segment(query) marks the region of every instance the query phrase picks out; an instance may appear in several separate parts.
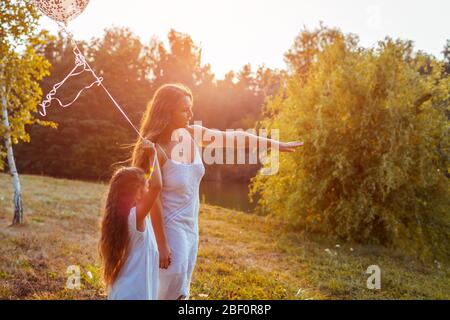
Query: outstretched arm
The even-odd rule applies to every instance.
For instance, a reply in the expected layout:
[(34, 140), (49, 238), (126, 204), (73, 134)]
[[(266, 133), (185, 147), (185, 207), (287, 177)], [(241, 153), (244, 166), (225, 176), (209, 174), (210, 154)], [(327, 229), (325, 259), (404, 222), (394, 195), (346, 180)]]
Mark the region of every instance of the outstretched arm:
[(251, 133), (243, 131), (229, 131), (231, 132), (210, 129), (197, 125), (193, 125), (188, 128), (191, 134), (199, 145), (205, 147), (214, 142), (214, 147), (221, 148), (225, 148), (231, 146), (237, 148), (241, 147), (238, 142), (240, 141), (244, 142), (242, 147), (246, 149), (250, 148), (250, 146), (266, 145), (270, 149), (274, 148), (279, 150), (281, 152), (295, 152), (295, 148), (302, 146), (303, 142), (296, 141), (287, 143), (255, 135)]

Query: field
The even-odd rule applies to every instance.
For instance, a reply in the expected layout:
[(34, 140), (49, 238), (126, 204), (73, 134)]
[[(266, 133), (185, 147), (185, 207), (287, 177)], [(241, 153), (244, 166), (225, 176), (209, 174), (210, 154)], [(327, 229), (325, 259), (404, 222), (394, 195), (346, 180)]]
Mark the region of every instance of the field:
[[(271, 219), (218, 207), (202, 204), (200, 212), (200, 244), (198, 261), (191, 289), (191, 299), (450, 299), (450, 269), (447, 263), (441, 261), (427, 264), (389, 249), (378, 247), (331, 243), (323, 240), (319, 241), (293, 231)], [(0, 299), (106, 299), (104, 288), (100, 280), (97, 246), (100, 203), (106, 188), (105, 184), (100, 184), (35, 176), (21, 176), (26, 223), (18, 227), (10, 227), (13, 211), (11, 199), (12, 189), (9, 176), (0, 173)], [(371, 290), (367, 288), (367, 268), (371, 265), (378, 265), (381, 269), (381, 290)], [(81, 288), (75, 291), (65, 287), (68, 277), (67, 268), (72, 265), (79, 266), (81, 273)]]

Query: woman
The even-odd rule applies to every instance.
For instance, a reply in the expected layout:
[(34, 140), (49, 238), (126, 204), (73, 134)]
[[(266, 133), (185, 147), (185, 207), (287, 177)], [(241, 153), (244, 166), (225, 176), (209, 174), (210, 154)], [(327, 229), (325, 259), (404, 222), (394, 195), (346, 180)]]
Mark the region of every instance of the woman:
[[(200, 153), (200, 147), (207, 147), (211, 142), (202, 137), (212, 135), (222, 138), (215, 141), (214, 146), (218, 148), (226, 148), (225, 139), (233, 139), (233, 143), (239, 138), (246, 137), (246, 148), (256, 142), (266, 142), (269, 148), (277, 148), (283, 152), (292, 152), (303, 143), (284, 143), (243, 132), (228, 132), (213, 130), (200, 126), (190, 126), (189, 122), (192, 118), (193, 97), (191, 91), (183, 85), (175, 84), (167, 84), (159, 88), (150, 102), (142, 119), (140, 134), (155, 143), (162, 176), (162, 188), (160, 196), (151, 211), (151, 218), (160, 256), (159, 290), (158, 299), (166, 300), (185, 299), (189, 298), (189, 287), (197, 256), (198, 242), (198, 234), (199, 188), (201, 180), (205, 172)], [(139, 141), (133, 150), (132, 165), (148, 171), (150, 163)], [(180, 142), (184, 143), (180, 149)]]

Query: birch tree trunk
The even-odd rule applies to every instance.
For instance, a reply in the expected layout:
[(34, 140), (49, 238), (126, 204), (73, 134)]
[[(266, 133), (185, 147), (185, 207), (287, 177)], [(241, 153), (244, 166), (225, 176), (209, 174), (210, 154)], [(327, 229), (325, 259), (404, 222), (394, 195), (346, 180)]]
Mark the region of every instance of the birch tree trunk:
[(2, 108), (2, 112), (3, 124), (6, 130), (4, 138), (5, 143), (5, 147), (7, 151), (7, 158), (8, 164), (12, 178), (14, 193), (13, 202), (14, 200), (14, 212), (13, 225), (22, 224), (23, 222), (23, 213), (21, 193), (21, 188), (20, 181), (15, 162), (12, 145), (10, 130), (10, 126), (8, 117), (7, 102), (5, 90), (5, 87), (3, 86), (1, 94)]

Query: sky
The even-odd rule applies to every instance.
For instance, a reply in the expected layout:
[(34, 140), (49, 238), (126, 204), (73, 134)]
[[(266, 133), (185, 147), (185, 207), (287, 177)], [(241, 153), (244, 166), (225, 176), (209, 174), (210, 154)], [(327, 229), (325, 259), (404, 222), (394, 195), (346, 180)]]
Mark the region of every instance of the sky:
[[(415, 48), (441, 57), (446, 40), (450, 38), (449, 0), (269, 0), (125, 0), (91, 0), (84, 13), (68, 24), (77, 39), (88, 39), (101, 36), (105, 28), (113, 26), (127, 26), (147, 43), (153, 35), (167, 43), (167, 34), (171, 28), (190, 35), (195, 43), (202, 48), (202, 64), (209, 63), (217, 78), (222, 78), (225, 73), (231, 70), (237, 71), (249, 62), (254, 69), (262, 64), (272, 68), (285, 68), (284, 53), (291, 47), (295, 38), (304, 27), (311, 29), (317, 28), (321, 20), (328, 27), (337, 27), (345, 33), (354, 33), (359, 35), (362, 46), (370, 47), (387, 36), (415, 41)], [(42, 17), (41, 26), (56, 33), (58, 29), (57, 25), (47, 17)]]

